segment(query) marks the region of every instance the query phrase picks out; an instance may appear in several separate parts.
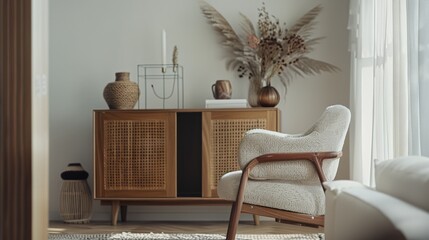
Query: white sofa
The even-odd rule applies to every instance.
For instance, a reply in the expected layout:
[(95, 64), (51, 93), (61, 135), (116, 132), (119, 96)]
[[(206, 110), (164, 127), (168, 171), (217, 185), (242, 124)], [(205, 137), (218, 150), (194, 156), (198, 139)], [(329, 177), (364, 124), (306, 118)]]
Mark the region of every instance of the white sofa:
[(375, 166), (375, 176), (376, 188), (371, 188), (354, 181), (340, 180), (324, 183), (326, 191), (325, 236), (327, 240), (350, 240), (357, 239), (361, 240), (384, 239), (429, 239), (429, 158), (411, 156), (378, 162)]

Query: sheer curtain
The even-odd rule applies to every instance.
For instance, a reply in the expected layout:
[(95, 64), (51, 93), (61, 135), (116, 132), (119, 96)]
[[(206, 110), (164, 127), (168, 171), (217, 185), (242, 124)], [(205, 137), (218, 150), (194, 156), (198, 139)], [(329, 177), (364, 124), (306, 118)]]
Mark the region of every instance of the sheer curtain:
[(409, 45), (408, 49), (409, 53), (409, 70), (410, 92), (410, 119), (410, 154), (429, 156), (429, 123), (429, 94), (429, 21), (429, 1), (425, 0), (408, 0), (407, 10), (408, 18), (408, 37)]
[(350, 33), (351, 75), (350, 107), (353, 115), (350, 131), (350, 143), (351, 179), (373, 186), (373, 166), (376, 159), (384, 160), (404, 155), (420, 155), (429, 156), (429, 124), (424, 124), (429, 122), (429, 76), (429, 13), (429, 0), (351, 0), (349, 26)]
[(410, 96), (408, 79), (407, 16), (406, 1), (398, 0), (350, 0), (350, 18), (349, 22), (351, 62), (351, 74), (350, 107), (353, 118), (350, 129), (350, 157), (351, 179), (358, 181), (370, 186), (374, 186), (373, 169), (375, 159), (383, 160), (408, 154), (409, 135), (409, 114), (410, 110), (409, 103)]

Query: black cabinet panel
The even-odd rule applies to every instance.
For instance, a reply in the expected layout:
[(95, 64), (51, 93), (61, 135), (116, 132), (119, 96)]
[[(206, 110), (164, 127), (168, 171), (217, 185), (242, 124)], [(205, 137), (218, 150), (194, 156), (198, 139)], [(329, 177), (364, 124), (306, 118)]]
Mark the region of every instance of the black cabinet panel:
[(177, 115), (177, 197), (202, 197), (202, 120), (202, 116), (201, 112), (179, 112)]

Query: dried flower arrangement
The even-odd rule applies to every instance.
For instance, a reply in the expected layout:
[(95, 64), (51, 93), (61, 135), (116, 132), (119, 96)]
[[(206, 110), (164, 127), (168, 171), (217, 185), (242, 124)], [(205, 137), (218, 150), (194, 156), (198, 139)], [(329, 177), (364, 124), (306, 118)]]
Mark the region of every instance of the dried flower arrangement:
[(333, 72), (340, 69), (331, 64), (311, 58), (307, 56), (313, 49), (313, 46), (319, 42), (322, 38), (310, 38), (311, 32), (315, 24), (315, 19), (322, 9), (321, 6), (316, 6), (299, 19), (295, 25), (288, 29), (280, 27), (280, 22), (278, 18), (269, 14), (264, 5), (258, 9), (259, 17), (257, 24), (258, 33), (249, 18), (240, 13), (243, 20), (242, 27), (245, 36), (239, 36), (225, 18), (213, 7), (206, 2), (202, 2), (201, 8), (203, 13), (213, 26), (217, 30), (224, 36), (224, 45), (231, 48), (234, 57), (230, 59), (228, 66), (237, 70), (240, 77), (247, 77), (251, 82), (255, 82), (261, 86), (261, 81), (265, 80), (268, 86), (270, 85), (273, 77), (277, 76), (281, 80), (286, 92), (288, 84), (296, 74), (300, 76), (318, 74), (322, 72)]

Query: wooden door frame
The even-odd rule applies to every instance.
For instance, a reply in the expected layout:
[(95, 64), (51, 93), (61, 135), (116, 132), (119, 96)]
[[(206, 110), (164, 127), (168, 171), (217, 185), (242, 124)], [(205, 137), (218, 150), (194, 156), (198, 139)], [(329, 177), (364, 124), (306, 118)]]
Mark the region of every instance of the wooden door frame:
[[(0, 222), (0, 239), (14, 239), (18, 240), (39, 239), (47, 239), (48, 215), (47, 209), (48, 189), (41, 191), (40, 188), (47, 188), (48, 159), (47, 154), (48, 146), (48, 132), (39, 130), (46, 130), (47, 123), (47, 93), (41, 98), (34, 100), (33, 88), (35, 79), (34, 74), (41, 57), (47, 60), (47, 48), (42, 51), (33, 47), (34, 42), (33, 33), (33, 26), (34, 14), (40, 14), (32, 9), (32, 3), (38, 4), (37, 10), (43, 8), (43, 12), (48, 12), (47, 0), (0, 0), (0, 147), (0, 183), (1, 187), (0, 196), (0, 215), (4, 221)], [(43, 103), (44, 112), (34, 114), (33, 110), (39, 110), (38, 103)], [(43, 68), (47, 70), (47, 61)], [(39, 176), (45, 176), (40, 182)], [(34, 142), (35, 138), (43, 141)], [(34, 173), (36, 169), (43, 171)], [(43, 128), (38, 127), (41, 122)], [(44, 151), (40, 155), (40, 149)], [(41, 208), (43, 213), (39, 214)]]
[(1, 76), (0, 87), (1, 102), (0, 107), (0, 152), (2, 160), (0, 164), (2, 192), (0, 190), (0, 199), (1, 203), (0, 214), (5, 221), (1, 221), (0, 229), (1, 239), (31, 239), (32, 233), (31, 213), (32, 205), (32, 190), (31, 153), (32, 149), (31, 144), (31, 32), (31, 0), (1, 0), (0, 14), (1, 18), (0, 23), (1, 34), (0, 45), (0, 72)]

